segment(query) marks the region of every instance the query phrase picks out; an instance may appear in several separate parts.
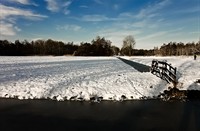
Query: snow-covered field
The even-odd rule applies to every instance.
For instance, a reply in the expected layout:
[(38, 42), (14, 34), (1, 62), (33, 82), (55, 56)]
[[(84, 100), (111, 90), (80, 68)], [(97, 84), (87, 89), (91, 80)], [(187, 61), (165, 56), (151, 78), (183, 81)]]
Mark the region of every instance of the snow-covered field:
[[(65, 100), (73, 99), (78, 100), (89, 100), (93, 97), (101, 97), (105, 100), (120, 100), (125, 98), (128, 99), (139, 99), (142, 97), (150, 97), (157, 96), (161, 92), (168, 88), (169, 84), (149, 72), (141, 73), (136, 70), (115, 57), (75, 57), (61, 56), (57, 57), (49, 56), (6, 57), (0, 56), (0, 97), (13, 97), (21, 99), (50, 98), (50, 99)], [(141, 63), (145, 64), (150, 66), (153, 59), (166, 60), (174, 66), (178, 68), (179, 89), (195, 89), (200, 90), (200, 84), (194, 82), (198, 79), (200, 79), (200, 57), (195, 62), (192, 57), (124, 57), (124, 58)]]

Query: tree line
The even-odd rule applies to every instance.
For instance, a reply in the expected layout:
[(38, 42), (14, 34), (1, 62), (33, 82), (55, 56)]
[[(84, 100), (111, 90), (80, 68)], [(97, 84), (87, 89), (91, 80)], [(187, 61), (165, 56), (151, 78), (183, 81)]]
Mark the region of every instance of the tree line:
[(39, 40), (28, 42), (27, 40), (21, 41), (17, 40), (13, 43), (6, 40), (0, 40), (0, 55), (17, 56), (37, 55), (62, 55), (70, 53), (73, 53), (73, 51), (77, 50), (78, 46), (72, 44), (74, 43), (70, 43), (64, 44), (64, 43), (60, 41), (56, 41), (49, 39), (47, 40)]
[(164, 43), (160, 48), (158, 47), (154, 47), (154, 49), (144, 50), (146, 49), (134, 49), (135, 42), (132, 38), (128, 40), (130, 42), (127, 42), (132, 44), (127, 44), (126, 39), (127, 41), (127, 36), (124, 40), (123, 45), (120, 51), (121, 56), (122, 55), (133, 56), (152, 56), (156, 55), (163, 56), (175, 56), (186, 55), (186, 56), (198, 54), (200, 55), (200, 41), (196, 43), (194, 42), (190, 42), (186, 43), (180, 42), (179, 43), (175, 42), (170, 42), (167, 44)]
[(118, 55), (120, 50), (118, 47), (114, 46), (111, 45), (111, 41), (105, 39), (104, 37), (102, 38), (99, 36), (92, 40), (91, 44), (86, 42), (86, 43), (83, 42), (79, 45), (77, 45), (72, 42), (65, 43), (61, 41), (56, 41), (51, 39), (45, 40), (39, 40), (28, 42), (27, 40), (21, 41), (17, 40), (13, 43), (8, 41), (9, 40), (0, 40), (0, 55), (7, 56), (19, 56), (38, 55), (52, 55), (57, 56), (66, 55), (85, 56), (107, 56)]
[(0, 55), (7, 56), (18, 56), (39, 55), (49, 55), (60, 56), (64, 55), (85, 56), (112, 56), (117, 55), (138, 56), (151, 56), (155, 55), (166, 56), (170, 56), (177, 55), (175, 56), (184, 55), (192, 55), (200, 53), (200, 41), (196, 43), (195, 42), (187, 43), (178, 42), (180, 43), (172, 42), (170, 42), (167, 44), (164, 43), (160, 48), (158, 47), (154, 47), (154, 49), (147, 50), (143, 49), (134, 49), (134, 47), (136, 43), (134, 37), (129, 35), (124, 38), (123, 43), (121, 49), (115, 46), (113, 46), (111, 41), (107, 40), (103, 37), (98, 36), (89, 43), (87, 42), (81, 42), (80, 45), (77, 45), (72, 42), (65, 43), (61, 41), (56, 41), (51, 39), (45, 40), (40, 40), (32, 41), (30, 42), (26, 40), (22, 41), (17, 40), (14, 42), (10, 42), (7, 40), (0, 40)]
[(160, 48), (156, 47), (154, 49), (154, 55), (169, 56), (174, 56), (187, 55), (187, 56), (189, 55), (200, 54), (200, 41), (196, 43), (194, 42), (189, 42), (185, 44), (182, 42), (176, 43), (178, 42), (170, 42), (167, 44), (164, 43)]

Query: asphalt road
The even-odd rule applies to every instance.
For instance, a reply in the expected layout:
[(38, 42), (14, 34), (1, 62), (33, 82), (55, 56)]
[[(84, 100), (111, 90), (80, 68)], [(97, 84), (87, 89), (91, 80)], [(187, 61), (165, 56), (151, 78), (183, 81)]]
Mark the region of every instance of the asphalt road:
[(177, 101), (168, 101), (168, 102), (157, 100), (139, 100), (118, 102), (108, 101), (103, 101), (99, 103), (87, 102), (68, 101), (60, 102), (49, 100), (28, 100), (6, 99), (0, 99), (0, 131), (15, 130), (24, 130), (29, 131), (48, 130), (58, 131), (56, 130), (69, 131), (126, 131), (134, 131), (138, 130), (140, 131), (144, 130), (153, 131), (200, 131), (200, 101), (189, 101), (185, 102)]

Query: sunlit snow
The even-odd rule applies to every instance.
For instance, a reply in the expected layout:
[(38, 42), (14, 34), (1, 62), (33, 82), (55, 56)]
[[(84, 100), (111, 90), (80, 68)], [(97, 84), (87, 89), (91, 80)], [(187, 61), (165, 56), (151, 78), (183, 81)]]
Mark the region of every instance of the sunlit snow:
[[(77, 100), (89, 100), (93, 97), (100, 97), (105, 100), (135, 99), (139, 99), (142, 97), (153, 97), (158, 95), (172, 85), (170, 85), (166, 82), (148, 72), (143, 73), (139, 72), (132, 67), (126, 64), (117, 58), (115, 57), (75, 57), (61, 56), (57, 57), (49, 56), (38, 56), (16, 57), (6, 57), (0, 56), (0, 97), (27, 99), (34, 99), (47, 98), (59, 100), (68, 100), (72, 99)], [(178, 69), (178, 79), (179, 83), (178, 87), (181, 89), (191, 89), (200, 90), (200, 84), (194, 82), (198, 79), (200, 79), (200, 57), (196, 61), (191, 57), (124, 57), (124, 58), (137, 62), (145, 64), (150, 66), (153, 59), (166, 60)]]

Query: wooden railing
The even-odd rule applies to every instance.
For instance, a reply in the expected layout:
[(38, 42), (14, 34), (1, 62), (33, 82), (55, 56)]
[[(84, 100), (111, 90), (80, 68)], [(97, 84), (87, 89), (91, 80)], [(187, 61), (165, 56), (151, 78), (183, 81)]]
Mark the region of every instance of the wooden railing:
[(177, 76), (176, 78), (177, 69), (171, 66), (171, 64), (168, 64), (167, 61), (163, 61), (153, 60), (152, 62), (151, 69), (151, 73), (161, 78), (161, 79), (165, 80), (169, 83), (173, 83), (174, 87), (176, 87), (177, 83)]

